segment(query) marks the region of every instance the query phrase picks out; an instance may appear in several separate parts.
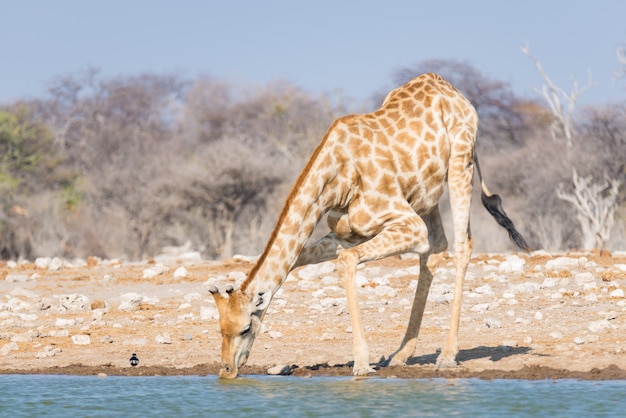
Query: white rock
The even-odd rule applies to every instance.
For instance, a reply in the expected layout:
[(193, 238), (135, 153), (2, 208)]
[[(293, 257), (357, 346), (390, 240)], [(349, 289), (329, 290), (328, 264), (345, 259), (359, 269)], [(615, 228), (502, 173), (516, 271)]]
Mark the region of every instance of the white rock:
[(534, 316), (534, 319), (537, 320), (543, 320), (544, 316), (543, 315), (540, 311), (537, 311)]
[(186, 302), (191, 302), (202, 299), (202, 295), (198, 292), (192, 292), (184, 295), (183, 298)]
[(191, 304), (186, 302), (179, 305), (178, 310), (182, 310), (191, 308)]
[(585, 340), (581, 337), (575, 337), (573, 341), (575, 344), (580, 345), (584, 344), (585, 342)]
[(31, 277), (26, 274), (8, 274), (5, 279), (5, 281), (12, 282), (26, 282), (31, 280)]
[(118, 307), (118, 310), (126, 311), (135, 309), (140, 306), (144, 298), (142, 295), (132, 292), (121, 295), (121, 303)]
[(54, 348), (51, 346), (46, 346), (43, 351), (37, 352), (35, 355), (36, 358), (43, 358), (50, 357), (54, 356), (59, 353), (62, 352), (62, 349), (57, 347), (58, 348)]
[(70, 338), (72, 338), (72, 342), (76, 345), (87, 345), (91, 344), (90, 336), (88, 335), (80, 334), (82, 335), (74, 335)]
[(540, 286), (540, 288), (551, 288), (556, 286), (557, 284), (557, 283), (556, 279), (552, 278), (546, 278)]
[(575, 258), (565, 257), (558, 257), (558, 258), (550, 260), (546, 262), (546, 269), (551, 270), (567, 269), (579, 266), (579, 260)]
[(49, 257), (37, 257), (35, 261), (35, 265), (37, 268), (41, 268), (43, 269), (48, 268), (49, 264), (50, 266), (51, 258)]
[[(623, 272), (626, 272), (626, 264), (614, 264), (613, 267)], [(615, 253), (614, 254), (615, 256)]]
[(366, 286), (369, 282), (368, 278), (363, 274), (357, 272), (355, 280), (357, 288), (358, 287), (362, 287)]
[(620, 289), (616, 289), (611, 292), (610, 292), (609, 296), (611, 297), (618, 298), (622, 298), (624, 297), (624, 293), (623, 289), (619, 288)]
[(143, 270), (142, 276), (144, 279), (149, 278), (153, 278), (159, 275), (161, 275), (169, 271), (169, 269), (164, 265), (160, 263), (153, 266)]
[(287, 375), (290, 373), (291, 369), (291, 365), (287, 364), (285, 365), (277, 365), (273, 367), (268, 369), (267, 372), (268, 375)]
[(89, 298), (87, 296), (79, 294), (68, 294), (59, 296), (59, 305), (61, 310), (74, 311), (80, 311), (88, 309), (91, 307)]
[(489, 309), (490, 305), (489, 303), (485, 303), (481, 304), (478, 304), (473, 306), (470, 310), (474, 312), (483, 313), (487, 311)]
[(489, 328), (494, 329), (498, 329), (502, 328), (502, 322), (499, 320), (492, 318), (486, 318), (485, 321), (485, 325)]
[(56, 271), (60, 270), (63, 266), (63, 262), (60, 258), (56, 257), (55, 257), (49, 262), (48, 266), (48, 270), (52, 271)]
[(385, 297), (393, 297), (397, 296), (397, 290), (389, 286), (378, 286), (374, 289), (374, 293), (378, 296)]
[(536, 283), (532, 282), (526, 282), (511, 286), (511, 287), (510, 291), (514, 293), (532, 293), (539, 289), (540, 285)]
[(162, 334), (158, 334), (155, 338), (155, 342), (158, 344), (170, 344), (172, 343), (171, 340), (169, 333), (166, 332)]
[(505, 260), (500, 266), (500, 271), (506, 273), (512, 273), (510, 272), (516, 273), (523, 272), (526, 262), (525, 260), (515, 255), (508, 255)]
[(308, 265), (300, 269), (296, 274), (303, 280), (309, 280), (316, 279), (329, 274), (335, 271), (335, 267), (334, 263), (330, 262), (323, 262), (321, 263)]
[(475, 289), (474, 292), (475, 293), (482, 295), (493, 295), (494, 293), (492, 289), (489, 285), (484, 285)]
[(592, 332), (599, 332), (605, 329), (610, 328), (614, 328), (614, 326), (607, 320), (596, 320), (598, 321), (593, 321), (589, 323), (588, 329)]
[(39, 315), (33, 314), (23, 314), (21, 313), (17, 315), (19, 317), (21, 321), (29, 322), (37, 320), (38, 316)]
[(55, 322), (55, 327), (63, 328), (75, 326), (77, 322), (75, 319), (69, 318), (57, 318)]
[(177, 268), (174, 273), (173, 276), (175, 278), (184, 278), (188, 277), (189, 273), (185, 267), (184, 266), (180, 266), (182, 267)]
[(588, 272), (576, 272), (574, 276), (575, 282), (579, 285), (585, 284), (588, 283), (595, 283), (595, 278), (592, 273)]
[(15, 351), (19, 350), (19, 345), (15, 342), (10, 342), (8, 343), (3, 345), (0, 349), (0, 355), (5, 356), (7, 356), (11, 351)]
[(12, 269), (17, 267), (19, 265), (13, 260), (8, 260), (6, 264), (7, 267)]
[(283, 337), (283, 334), (281, 332), (275, 331), (271, 331), (267, 334), (269, 334), (270, 338), (275, 339), (277, 339)]
[(203, 320), (211, 320), (215, 319), (215, 320), (219, 319), (219, 315), (217, 309), (213, 307), (209, 307), (201, 306), (200, 309), (200, 319)]
[(560, 332), (556, 331), (555, 332), (551, 332), (549, 335), (554, 339), (560, 339), (564, 337), (564, 334)]

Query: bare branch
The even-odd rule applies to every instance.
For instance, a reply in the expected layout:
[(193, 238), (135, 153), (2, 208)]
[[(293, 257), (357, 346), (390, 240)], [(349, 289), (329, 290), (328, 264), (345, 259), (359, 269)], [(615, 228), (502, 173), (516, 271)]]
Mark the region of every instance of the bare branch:
[(583, 178), (578, 176), (577, 171), (573, 169), (572, 177), (573, 193), (566, 192), (562, 183), (557, 190), (557, 197), (572, 204), (577, 212), (576, 217), (582, 228), (584, 249), (601, 249), (610, 237), (611, 230), (614, 222), (614, 216), (618, 206), (617, 197), (618, 197), (620, 181), (606, 178), (600, 183), (592, 183), (593, 179), (591, 175)]
[(564, 136), (568, 147), (572, 147), (573, 118), (576, 108), (576, 103), (580, 95), (591, 88), (594, 84), (590, 72), (588, 76), (588, 81), (586, 85), (582, 87), (579, 86), (577, 81), (573, 79), (573, 90), (569, 93), (556, 85), (551, 79), (543, 67), (538, 59), (531, 55), (528, 45), (523, 45), (521, 48), (522, 52), (532, 60), (540, 74), (543, 78), (545, 83), (541, 90), (535, 89), (538, 93), (542, 95), (548, 104), (551, 112), (555, 119), (551, 131), (553, 138), (556, 139), (559, 132)]

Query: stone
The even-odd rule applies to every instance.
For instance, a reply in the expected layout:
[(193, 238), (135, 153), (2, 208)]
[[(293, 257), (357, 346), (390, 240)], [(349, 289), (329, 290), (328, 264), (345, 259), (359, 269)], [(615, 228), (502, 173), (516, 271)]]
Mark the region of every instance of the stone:
[(59, 305), (61, 310), (72, 311), (80, 311), (84, 310), (88, 307), (91, 307), (91, 305), (88, 297), (84, 295), (78, 294), (68, 294), (59, 296)]
[(49, 262), (48, 266), (48, 270), (52, 271), (56, 271), (60, 270), (63, 266), (63, 262), (60, 258), (56, 257), (55, 257)]
[(487, 311), (489, 309), (490, 305), (489, 303), (485, 303), (481, 304), (478, 304), (473, 306), (470, 310), (474, 312), (483, 313)]
[(620, 289), (616, 289), (611, 292), (610, 292), (609, 296), (615, 298), (622, 298), (624, 297), (624, 293), (623, 289), (619, 288)]
[(200, 309), (200, 319), (203, 320), (215, 320), (219, 319), (219, 315), (217, 309), (213, 307), (209, 307), (201, 306)]
[(91, 340), (89, 335), (81, 334), (79, 335), (74, 335), (71, 337), (72, 341), (75, 345), (87, 345), (91, 344)]
[(46, 346), (43, 351), (37, 352), (35, 355), (36, 358), (41, 358), (52, 357), (61, 352), (62, 352), (62, 349), (58, 347), (56, 348), (51, 347), (53, 346)]
[(49, 257), (39, 257), (35, 259), (35, 267), (43, 269), (48, 268), (49, 264), (50, 266), (51, 258)]
[(18, 351), (19, 347), (17, 343), (13, 341), (3, 345), (0, 349), (0, 355), (5, 356), (6, 356), (12, 351)]
[(131, 292), (131, 293), (122, 294), (120, 298), (122, 303), (118, 306), (118, 310), (125, 311), (133, 310), (140, 306), (143, 300), (143, 296), (139, 294)]
[(142, 275), (143, 278), (146, 279), (153, 278), (159, 275), (161, 275), (169, 271), (169, 269), (165, 266), (164, 265), (159, 263), (153, 266), (143, 270)]
[(500, 271), (506, 273), (518, 273), (523, 272), (525, 267), (526, 261), (523, 259), (515, 255), (508, 255), (505, 260), (500, 266)]
[(397, 296), (398, 291), (390, 286), (382, 285), (383, 286), (378, 286), (374, 289), (374, 293), (378, 296), (383, 297), (390, 297), (392, 298)]
[(5, 281), (12, 282), (26, 282), (31, 280), (30, 276), (26, 274), (9, 274), (5, 277)]
[(285, 365), (277, 365), (273, 367), (268, 369), (267, 372), (268, 375), (289, 375), (291, 371), (292, 367), (291, 365), (287, 364)]
[(168, 334), (170, 333), (164, 333), (162, 334), (158, 334), (155, 338), (155, 342), (159, 344), (172, 344), (170, 335)]
[(579, 266), (579, 260), (575, 258), (567, 257), (557, 257), (557, 258), (547, 261), (545, 265), (547, 270), (554, 270), (567, 269), (574, 268)]
[(189, 273), (185, 267), (183, 265), (175, 270), (174, 275), (173, 273), (174, 278), (184, 278), (188, 277)]
[(106, 308), (106, 305), (104, 301), (100, 300), (94, 300), (91, 304), (91, 310), (102, 309)]
[(196, 292), (192, 292), (192, 293), (185, 294), (183, 298), (188, 303), (193, 301), (202, 299), (202, 297), (200, 293)]
[(275, 331), (271, 331), (267, 334), (269, 334), (270, 338), (275, 339), (277, 339), (283, 337), (283, 334), (281, 332)]
[(57, 318), (55, 322), (55, 327), (62, 328), (70, 327), (75, 326), (77, 322), (75, 319), (69, 318)]

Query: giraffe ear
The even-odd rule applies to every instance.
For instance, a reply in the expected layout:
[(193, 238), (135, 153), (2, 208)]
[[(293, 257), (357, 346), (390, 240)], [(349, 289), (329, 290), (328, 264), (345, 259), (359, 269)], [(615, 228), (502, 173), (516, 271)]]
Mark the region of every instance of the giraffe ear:
[(253, 301), (257, 312), (262, 312), (268, 307), (271, 300), (272, 294), (270, 290), (265, 290), (267, 291), (260, 292), (256, 294)]

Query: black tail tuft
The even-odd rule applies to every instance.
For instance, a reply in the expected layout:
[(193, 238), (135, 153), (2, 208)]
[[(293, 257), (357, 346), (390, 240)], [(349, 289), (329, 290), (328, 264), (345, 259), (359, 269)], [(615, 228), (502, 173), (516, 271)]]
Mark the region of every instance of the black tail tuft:
[(513, 223), (504, 210), (502, 206), (502, 200), (498, 195), (494, 194), (489, 196), (483, 191), (481, 194), (481, 199), (483, 204), (489, 213), (493, 216), (497, 223), (503, 227), (508, 231), (510, 239), (520, 248), (527, 251), (531, 251), (527, 243), (523, 237), (516, 229)]

